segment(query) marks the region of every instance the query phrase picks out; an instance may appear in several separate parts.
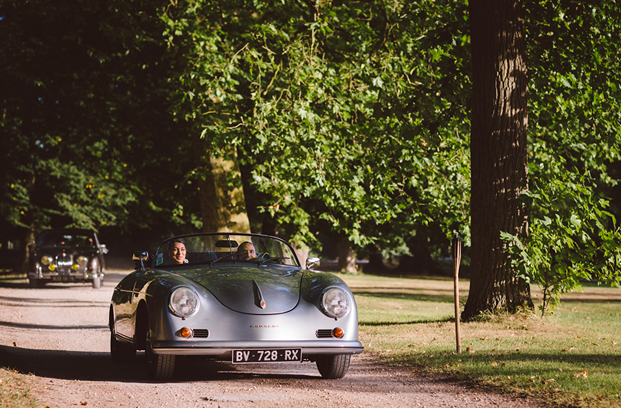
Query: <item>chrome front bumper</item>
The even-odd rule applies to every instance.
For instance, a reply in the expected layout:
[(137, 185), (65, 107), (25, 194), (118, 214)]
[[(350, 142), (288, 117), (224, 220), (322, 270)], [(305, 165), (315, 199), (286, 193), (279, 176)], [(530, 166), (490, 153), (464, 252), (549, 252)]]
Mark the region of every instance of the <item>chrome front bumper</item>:
[(209, 356), (224, 360), (230, 360), (232, 357), (232, 350), (245, 349), (301, 349), (303, 358), (306, 359), (310, 356), (346, 354), (361, 354), (364, 348), (359, 341), (322, 341), (312, 340), (310, 341), (248, 341), (222, 342), (198, 341), (190, 343), (186, 342), (156, 341), (152, 343), (151, 349), (154, 354)]

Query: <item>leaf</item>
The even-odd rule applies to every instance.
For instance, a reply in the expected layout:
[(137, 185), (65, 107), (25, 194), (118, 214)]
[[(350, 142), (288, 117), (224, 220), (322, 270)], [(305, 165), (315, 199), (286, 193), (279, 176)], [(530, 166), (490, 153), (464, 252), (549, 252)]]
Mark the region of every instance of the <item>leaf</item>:
[(578, 378), (580, 377), (587, 378), (588, 374), (588, 370), (584, 370), (584, 371), (574, 374), (573, 375), (574, 378)]
[(574, 214), (572, 214), (570, 218), (570, 221), (577, 229), (580, 228), (581, 224), (581, 220)]

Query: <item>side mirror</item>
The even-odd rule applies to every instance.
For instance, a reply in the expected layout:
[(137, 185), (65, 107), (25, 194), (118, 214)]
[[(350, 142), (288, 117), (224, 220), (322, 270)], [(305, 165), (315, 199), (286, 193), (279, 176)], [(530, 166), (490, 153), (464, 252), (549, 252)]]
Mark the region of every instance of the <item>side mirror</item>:
[(145, 270), (146, 267), (151, 267), (151, 264), (152, 258), (148, 252), (141, 252), (137, 253), (132, 254), (132, 260), (134, 261), (136, 270)]
[(320, 259), (316, 257), (311, 257), (306, 260), (306, 269), (311, 270), (311, 268), (320, 266)]

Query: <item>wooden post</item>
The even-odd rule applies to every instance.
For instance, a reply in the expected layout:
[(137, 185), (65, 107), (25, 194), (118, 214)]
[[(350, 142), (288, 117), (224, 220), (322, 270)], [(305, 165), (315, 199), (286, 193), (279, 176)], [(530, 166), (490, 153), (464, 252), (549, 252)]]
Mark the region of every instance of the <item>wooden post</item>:
[(454, 268), (454, 291), (455, 313), (456, 342), (456, 349), (457, 353), (461, 353), (461, 345), (460, 322), (459, 288), (459, 270), (461, 258), (461, 241), (457, 237), (452, 240), (453, 270)]

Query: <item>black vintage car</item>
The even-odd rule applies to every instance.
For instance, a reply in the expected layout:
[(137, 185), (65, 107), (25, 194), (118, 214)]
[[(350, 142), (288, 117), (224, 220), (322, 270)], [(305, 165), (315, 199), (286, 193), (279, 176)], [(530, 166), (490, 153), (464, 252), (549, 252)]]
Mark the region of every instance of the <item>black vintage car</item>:
[(104, 256), (108, 251), (105, 245), (99, 243), (96, 233), (90, 230), (82, 229), (54, 229), (43, 231), (37, 238), (35, 244), (31, 248), (28, 275), (30, 287), (41, 287), (47, 283), (54, 282), (91, 282), (94, 288), (100, 288), (104, 278), (105, 268)]

